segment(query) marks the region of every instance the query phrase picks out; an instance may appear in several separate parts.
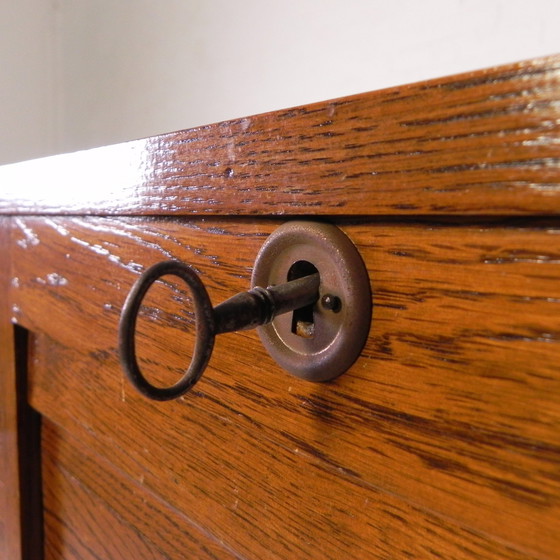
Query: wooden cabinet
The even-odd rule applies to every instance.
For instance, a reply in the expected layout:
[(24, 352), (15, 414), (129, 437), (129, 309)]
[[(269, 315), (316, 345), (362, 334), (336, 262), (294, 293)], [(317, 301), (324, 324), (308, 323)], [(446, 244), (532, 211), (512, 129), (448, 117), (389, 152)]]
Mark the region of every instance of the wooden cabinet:
[[(1, 558), (157, 558), (447, 558), (558, 558), (560, 546), (560, 58), (552, 57), (268, 114), (99, 149), (0, 168), (1, 321), (0, 553)], [(157, 261), (175, 258), (198, 269), (214, 304), (249, 287), (254, 258), (265, 239), (279, 225), (296, 217), (338, 224), (359, 249), (370, 276), (373, 305), (372, 326), (363, 353), (349, 371), (333, 382), (313, 384), (288, 375), (268, 356), (254, 330), (219, 336), (207, 373), (189, 394), (170, 402), (152, 402), (139, 395), (122, 376), (117, 349), (117, 328), (123, 301), (139, 273)], [(179, 376), (192, 350), (192, 314), (186, 287), (170, 278), (155, 285), (146, 298), (137, 327), (138, 355), (154, 382), (168, 384)]]

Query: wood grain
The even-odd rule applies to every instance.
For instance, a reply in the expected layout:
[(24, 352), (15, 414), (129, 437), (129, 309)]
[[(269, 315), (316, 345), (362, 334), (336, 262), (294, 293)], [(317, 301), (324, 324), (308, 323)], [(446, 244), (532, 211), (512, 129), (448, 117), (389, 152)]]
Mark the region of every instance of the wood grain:
[[(17, 218), (13, 246), (15, 263), (12, 299), (19, 308), (16, 320), (36, 333), (37, 359), (32, 372), (32, 403), (44, 414), (87, 443), (89, 448), (178, 510), (241, 556), (265, 558), (307, 557), (316, 558), (411, 556), (457, 558), (555, 558), (559, 545), (560, 473), (558, 327), (560, 257), (556, 237), (560, 230), (553, 222), (523, 221), (411, 223), (342, 220), (341, 224), (360, 249), (370, 273), (374, 298), (374, 315), (369, 342), (356, 366), (334, 383), (316, 385), (293, 379), (272, 364), (253, 332), (221, 336), (209, 371), (194, 392), (176, 402), (160, 404), (145, 401), (123, 382), (116, 354), (116, 327), (121, 304), (138, 271), (162, 258), (180, 258), (198, 267), (215, 303), (247, 287), (254, 255), (276, 222), (264, 221)], [(154, 290), (147, 301), (138, 337), (142, 361), (160, 381), (169, 381), (184, 363), (183, 347), (193, 341), (182, 331), (193, 319), (180, 305), (185, 298), (183, 287), (168, 283)]]
[(560, 207), (560, 56), (554, 56), (231, 121), (122, 144), (0, 168), (0, 213), (98, 214), (311, 215), (513, 215), (558, 214)]
[(12, 312), (10, 298), (7, 296), (11, 280), (10, 251), (10, 218), (0, 217), (0, 252), (3, 262), (0, 270), (0, 428), (0, 557), (19, 559), (21, 555), (20, 498), (18, 457), (16, 384), (13, 328), (10, 319)]
[[(121, 453), (122, 440), (111, 442), (118, 450), (116, 455), (107, 442), (112, 437), (98, 421), (85, 427), (68, 417), (61, 420), (95, 456), (106, 456), (146, 491), (154, 491), (170, 502), (171, 507), (185, 512), (237, 551), (236, 556), (247, 558), (339, 558), (343, 556), (377, 558), (399, 557), (492, 558), (526, 559), (536, 557), (435, 513), (426, 511), (339, 472), (335, 473), (326, 465), (309, 461), (303, 449), (301, 453), (271, 444), (265, 435), (231, 428), (225, 416), (220, 417), (222, 434), (216, 432), (216, 418), (195, 413), (194, 417), (176, 427), (183, 430), (189, 422), (205, 422), (188, 440), (175, 440), (172, 454), (160, 450), (173, 445), (168, 438), (161, 439), (152, 433), (146, 438), (140, 438), (144, 459), (138, 457), (128, 438), (137, 438), (136, 429), (126, 438), (130, 452)], [(58, 367), (76, 367), (91, 370), (95, 363), (60, 362), (55, 358), (59, 349), (47, 340), (41, 348), (42, 354)], [(81, 469), (96, 486), (107, 485), (106, 493), (113, 493), (112, 482), (102, 477), (89, 465)], [(143, 527), (146, 537), (152, 539), (152, 532), (167, 532), (166, 518), (153, 516), (151, 526)], [(157, 429), (170, 430), (173, 419), (164, 425), (158, 422)], [(181, 449), (182, 445), (194, 445), (199, 441), (198, 450)], [(163, 456), (152, 466), (145, 466), (155, 460), (150, 455), (159, 454)], [(54, 413), (54, 417), (60, 421), (61, 415)], [(180, 553), (172, 558), (184, 558)], [(181, 526), (189, 527), (184, 519)], [(120, 539), (116, 530), (114, 539)]]
[(2, 217), (0, 221), (0, 251), (3, 261), (0, 271), (0, 374), (0, 558), (29, 560), (39, 560), (43, 557), (42, 508), (40, 458), (40, 433), (41, 419), (37, 412), (30, 407), (27, 399), (28, 389), (27, 366), (28, 332), (12, 324), (14, 309), (9, 294), (12, 280), (11, 253), (11, 219)]
[(79, 441), (46, 420), (43, 430), (43, 461), (46, 531), (45, 551), (47, 560), (59, 560), (68, 558), (93, 559), (105, 558), (164, 559), (174, 558), (231, 559), (235, 557), (224, 548), (187, 522), (181, 512), (171, 509), (156, 496), (147, 492), (140, 482), (132, 480), (113, 469), (107, 461), (89, 450)]

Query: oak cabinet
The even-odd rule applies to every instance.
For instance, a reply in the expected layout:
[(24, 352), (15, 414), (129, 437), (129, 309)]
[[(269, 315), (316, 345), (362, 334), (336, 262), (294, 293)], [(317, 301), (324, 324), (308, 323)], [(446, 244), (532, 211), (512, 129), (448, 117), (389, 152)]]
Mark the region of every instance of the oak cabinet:
[[(0, 479), (0, 549), (3, 558), (208, 558), (558, 558), (560, 545), (560, 221), (560, 57), (552, 57), (233, 121), (124, 144), (1, 167), (0, 231), (2, 308), (0, 312), (2, 415)], [(336, 223), (358, 247), (369, 273), (374, 304), (370, 333), (360, 357), (347, 373), (332, 382), (313, 384), (288, 375), (269, 357), (253, 330), (219, 336), (208, 370), (193, 390), (173, 402), (153, 402), (139, 395), (123, 377), (118, 359), (117, 328), (123, 301), (139, 273), (157, 261), (173, 258), (192, 264), (200, 273), (214, 304), (249, 287), (254, 258), (265, 239), (279, 224), (298, 218)], [(139, 358), (155, 383), (171, 383), (181, 373), (192, 347), (192, 315), (185, 286), (171, 279), (152, 287), (142, 307), (137, 336)]]

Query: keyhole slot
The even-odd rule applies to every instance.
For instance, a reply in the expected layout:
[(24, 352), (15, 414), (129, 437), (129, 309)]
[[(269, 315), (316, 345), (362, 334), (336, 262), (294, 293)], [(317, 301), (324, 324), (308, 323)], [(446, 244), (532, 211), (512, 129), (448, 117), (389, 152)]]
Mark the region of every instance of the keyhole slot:
[[(306, 306), (293, 311), (291, 329), (292, 333), (303, 338), (313, 338), (315, 325), (314, 318), (314, 304)], [(290, 268), (287, 275), (287, 281), (293, 281), (319, 272), (317, 269), (310, 261), (301, 260), (294, 263)]]

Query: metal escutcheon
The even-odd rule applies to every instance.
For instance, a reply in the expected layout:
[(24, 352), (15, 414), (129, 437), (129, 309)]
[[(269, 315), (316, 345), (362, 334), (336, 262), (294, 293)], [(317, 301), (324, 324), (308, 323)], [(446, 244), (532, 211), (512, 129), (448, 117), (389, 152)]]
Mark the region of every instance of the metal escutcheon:
[(357, 249), (347, 236), (336, 226), (324, 223), (301, 221), (293, 221), (283, 225), (272, 233), (262, 247), (256, 259), (252, 277), (252, 286), (268, 286), (281, 284), (317, 272), (320, 276), (319, 299), (312, 305), (277, 317), (269, 324), (259, 327), (258, 331), (263, 344), (279, 365), (292, 374), (309, 381), (326, 381), (334, 378), (345, 372), (357, 359), (367, 339), (371, 323), (372, 301), (369, 279), (364, 263)]

